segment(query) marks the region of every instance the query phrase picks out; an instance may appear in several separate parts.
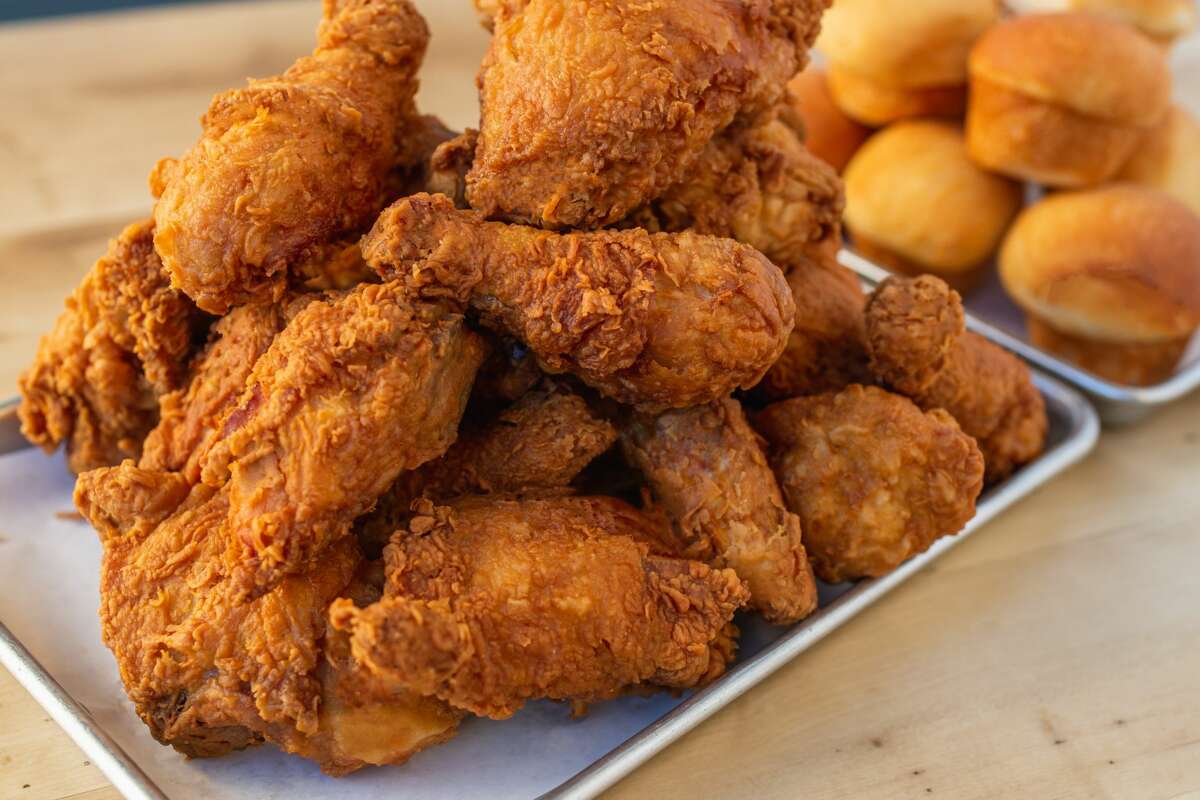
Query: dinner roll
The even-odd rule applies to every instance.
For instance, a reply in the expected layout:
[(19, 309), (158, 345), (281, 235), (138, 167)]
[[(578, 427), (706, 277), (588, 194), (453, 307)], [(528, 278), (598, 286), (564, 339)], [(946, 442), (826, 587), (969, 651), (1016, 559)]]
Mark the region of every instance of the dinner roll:
[(1007, 20), (988, 30), (972, 51), (969, 62), (971, 82), (967, 121), (967, 144), (972, 157), (987, 168), (1054, 186), (1071, 187), (1095, 184), (1112, 178), (1125, 163), (1144, 134), (1161, 122), (1169, 107), (1170, 79), (1163, 53), (1149, 39), (1120, 23), (1084, 13), (1023, 16)]
[(998, 13), (995, 0), (837, 0), (822, 18), (822, 30), (817, 46), (833, 64), (850, 70), (866, 79), (897, 88), (916, 88), (960, 85), (966, 82), (968, 53), (973, 43), (996, 19)]
[(838, 0), (824, 16), (817, 46), (830, 62), (830, 90), (835, 101), (843, 111), (864, 124), (879, 126), (901, 119), (922, 116), (961, 115), (964, 109), (968, 54), (974, 41), (998, 18), (995, 0)]
[(1134, 155), (1121, 171), (1118, 178), (1160, 189), (1182, 201), (1200, 215), (1200, 123), (1184, 109), (1174, 105), (1163, 122), (1138, 145)]
[(896, 123), (870, 139), (851, 161), (845, 173), (846, 201), (845, 220), (856, 250), (887, 267), (906, 274), (933, 273), (961, 291), (975, 286), (1023, 201), (1022, 188), (1014, 182), (983, 170), (969, 160), (960, 126), (952, 123), (925, 120)]
[(896, 88), (866, 79), (851, 71), (832, 64), (829, 70), (829, 90), (836, 105), (849, 117), (871, 127), (882, 127), (890, 123), (904, 119), (924, 117), (961, 117), (966, 107), (966, 85), (920, 88)]
[(1027, 311), (1031, 341), (1099, 375), (1122, 384), (1147, 385), (1169, 378), (1200, 321), (1200, 219), (1180, 202), (1162, 192), (1125, 183), (1097, 189), (1051, 195), (1022, 213), (1004, 242), (999, 261), (1002, 281), (1010, 296)]
[(804, 142), (810, 152), (827, 162), (840, 173), (871, 131), (847, 115), (835, 104), (831, 95), (826, 74), (819, 70), (811, 68), (798, 74), (788, 83), (785, 107), (788, 113), (798, 119), (799, 123), (796, 127), (802, 131)]
[(1109, 17), (1118, 21), (1137, 28), (1147, 35), (1163, 43), (1167, 43), (1190, 31), (1196, 24), (1197, 13), (1195, 0), (1007, 0), (1008, 7), (1019, 13), (1049, 13), (1071, 11), (1084, 11)]

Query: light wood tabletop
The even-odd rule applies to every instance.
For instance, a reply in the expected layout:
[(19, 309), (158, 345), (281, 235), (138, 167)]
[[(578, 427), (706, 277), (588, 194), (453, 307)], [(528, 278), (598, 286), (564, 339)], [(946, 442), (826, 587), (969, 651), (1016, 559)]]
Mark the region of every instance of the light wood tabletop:
[[(1094, 456), (1022, 503), (858, 618), (662, 753), (610, 792), (613, 797), (894, 798), (1200, 798), (1200, 398), (1199, 393), (1135, 427), (1106, 432)], [(310, 46), (320, 3), (310, 0), (179, 7), (0, 27), (0, 278), (0, 384), (7, 395), (66, 294), (122, 224), (149, 212), (146, 174), (157, 158), (184, 150), (197, 137), (199, 117), (212, 94), (249, 76), (276, 72)], [(100, 773), (6, 672), (0, 669), (0, 798), (106, 800), (117, 796)], [(487, 37), (476, 24), (469, 0), (423, 0), (435, 36), (424, 74), (421, 107), (460, 128), (477, 117), (473, 76)], [(1200, 45), (1194, 37), (1175, 51), (1178, 94), (1200, 111)]]

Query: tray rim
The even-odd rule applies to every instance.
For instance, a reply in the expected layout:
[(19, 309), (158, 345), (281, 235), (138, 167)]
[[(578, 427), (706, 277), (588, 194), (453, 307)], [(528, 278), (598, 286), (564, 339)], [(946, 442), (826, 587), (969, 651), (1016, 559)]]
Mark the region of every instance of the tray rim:
[[(975, 516), (958, 535), (944, 538), (885, 577), (861, 582), (752, 657), (740, 663), (712, 685), (696, 693), (566, 781), (543, 794), (542, 798), (590, 799), (619, 781), (673, 742), (842, 625), (1037, 488), (1082, 459), (1097, 445), (1100, 429), (1099, 416), (1085, 397), (1075, 388), (1035, 367), (1034, 380), (1048, 403), (1067, 418), (1065, 437), (980, 500)], [(169, 800), (168, 796), (37, 660), (0, 621), (0, 661), (92, 761), (127, 800)], [(15, 400), (0, 402), (0, 430), (16, 425)], [(20, 448), (3, 445), (6, 437), (0, 437), (0, 455)]]
[[(1106, 380), (1006, 332), (975, 316), (967, 314), (967, 327), (1019, 355), (1027, 361), (1082, 390), (1094, 400), (1104, 422), (1111, 424), (1131, 422), (1164, 405), (1180, 399), (1200, 386), (1200, 359), (1182, 368), (1166, 381), (1144, 387), (1130, 386)], [(848, 247), (843, 247), (838, 254), (839, 263), (876, 284), (892, 273)]]

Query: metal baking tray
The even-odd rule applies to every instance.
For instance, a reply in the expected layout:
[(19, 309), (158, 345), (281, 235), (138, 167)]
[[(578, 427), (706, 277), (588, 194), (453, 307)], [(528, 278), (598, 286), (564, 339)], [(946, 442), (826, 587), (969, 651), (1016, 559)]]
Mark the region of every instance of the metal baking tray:
[[(1026, 338), (1024, 312), (1010, 300), (993, 271), (988, 281), (963, 299), (969, 313), (968, 327), (1016, 353), (1035, 365), (1081, 389), (1094, 404), (1102, 421), (1107, 425), (1116, 426), (1139, 421), (1164, 405), (1179, 399), (1200, 386), (1200, 338), (1194, 340), (1174, 375), (1162, 383), (1144, 387), (1127, 386), (1104, 379), (1033, 345)], [(851, 250), (844, 248), (838, 255), (842, 264), (875, 283), (888, 276), (890, 272)]]
[[(678, 738), (845, 623), (941, 555), (970, 536), (1011, 505), (1086, 456), (1096, 444), (1100, 425), (1094, 409), (1080, 393), (1051, 376), (1035, 370), (1035, 380), (1045, 399), (1050, 421), (1048, 445), (1043, 455), (980, 497), (976, 515), (959, 535), (940, 539), (931, 549), (882, 578), (835, 586), (821, 585), (822, 608), (807, 620), (787, 628), (772, 627), (749, 615), (737, 620), (744, 630), (738, 662), (726, 675), (705, 689), (676, 699), (667, 698), (650, 709), (657, 716), (641, 728), (633, 727), (609, 739), (616, 745), (564, 781), (557, 779), (538, 789), (545, 798), (591, 798), (617, 782)], [(153, 743), (141, 726), (123, 747), (99, 719), (111, 721), (114, 707), (131, 717), (125, 699), (114, 682), (99, 702), (93, 694), (92, 708), (102, 703), (109, 712), (93, 716), (80, 699), (67, 692), (58, 680), (81, 680), (60, 664), (58, 679), (38, 663), (36, 637), (31, 632), (25, 645), (0, 624), (0, 664), (4, 665), (62, 727), (124, 796), (133, 800), (162, 800), (175, 785), (152, 779), (148, 773), (161, 772), (164, 759), (178, 770), (183, 759)], [(14, 434), (16, 421), (10, 409), (0, 420), (0, 456), (23, 445)], [(417, 756), (409, 766), (375, 771), (378, 776), (400, 776), (405, 769), (421, 768), (421, 760), (454, 747), (457, 741)], [(270, 758), (260, 747), (253, 754), (243, 754), (229, 769), (254, 774), (253, 758)], [(538, 746), (527, 751), (531, 760), (552, 758)], [(351, 790), (352, 784), (322, 785), (324, 794), (339, 793), (338, 786)], [(126, 751), (135, 748), (141, 753), (141, 766)], [(203, 770), (201, 762), (190, 762), (188, 769)], [(46, 468), (62, 470), (60, 458)], [(399, 795), (405, 787), (397, 786), (387, 794)], [(593, 724), (591, 715), (576, 726)], [(485, 767), (475, 760), (473, 770)], [(326, 780), (314, 773), (313, 780)]]

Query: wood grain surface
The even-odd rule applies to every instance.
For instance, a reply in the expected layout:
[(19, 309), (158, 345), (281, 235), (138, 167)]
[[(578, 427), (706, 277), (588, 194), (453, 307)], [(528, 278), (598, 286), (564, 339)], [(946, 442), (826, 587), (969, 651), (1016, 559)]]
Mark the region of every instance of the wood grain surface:
[[(1094, 456), (1012, 510), (871, 609), (658, 756), (611, 792), (612, 797), (859, 798), (1200, 798), (1200, 393), (1136, 427), (1106, 432)], [(0, 396), (7, 396), (66, 294), (124, 222), (149, 213), (146, 173), (158, 157), (183, 151), (198, 134), (198, 119), (213, 93), (253, 75), (271, 74), (310, 47), (320, 3), (309, 1), (188, 6), (0, 27), (0, 277)], [(106, 800), (118, 797), (99, 772), (6, 672), (0, 669), (0, 798)], [(435, 32), (421, 97), (422, 107), (460, 128), (477, 117), (473, 76), (486, 41), (467, 0), (417, 0)], [(1200, 111), (1200, 45), (1194, 37), (1175, 50), (1178, 97)]]

